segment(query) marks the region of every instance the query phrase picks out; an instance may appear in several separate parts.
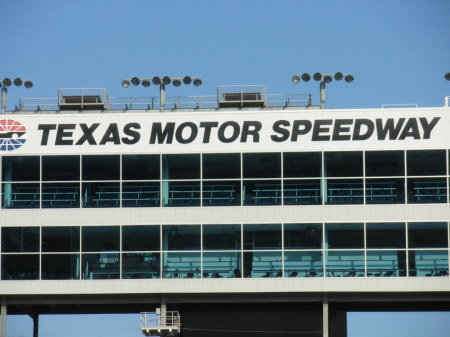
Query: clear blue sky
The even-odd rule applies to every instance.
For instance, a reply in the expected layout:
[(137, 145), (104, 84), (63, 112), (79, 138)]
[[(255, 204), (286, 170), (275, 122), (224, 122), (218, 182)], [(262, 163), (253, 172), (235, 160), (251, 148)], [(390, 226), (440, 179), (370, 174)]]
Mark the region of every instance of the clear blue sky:
[[(106, 88), (110, 96), (158, 96), (156, 87), (123, 89), (119, 82), (128, 77), (177, 76), (191, 75), (203, 78), (203, 87), (184, 86), (168, 88), (168, 95), (213, 95), (218, 85), (265, 84), (269, 93), (312, 93), (314, 103), (318, 104), (318, 84), (314, 82), (293, 85), (290, 80), (293, 74), (307, 72), (333, 73), (339, 71), (355, 75), (354, 83), (334, 82), (327, 87), (327, 105), (331, 108), (376, 108), (389, 103), (416, 103), (420, 106), (442, 106), (444, 97), (450, 95), (450, 83), (443, 78), (450, 69), (450, 0), (444, 0), (254, 0), (161, 1), (143, 0), (114, 1), (110, 0), (0, 0), (0, 77), (21, 77), (33, 80), (35, 85), (31, 90), (12, 87), (9, 91), (9, 109), (13, 109), (20, 98), (56, 98), (58, 88)], [(450, 326), (450, 313), (388, 314), (350, 314), (349, 337), (447, 336)], [(46, 316), (41, 319), (40, 336), (127, 337), (139, 336), (137, 316), (125, 315), (113, 318), (104, 315), (84, 317)], [(31, 337), (31, 320), (26, 317), (9, 317), (8, 332), (11, 337)], [(71, 321), (66, 325), (69, 319), (85, 319), (84, 323)]]

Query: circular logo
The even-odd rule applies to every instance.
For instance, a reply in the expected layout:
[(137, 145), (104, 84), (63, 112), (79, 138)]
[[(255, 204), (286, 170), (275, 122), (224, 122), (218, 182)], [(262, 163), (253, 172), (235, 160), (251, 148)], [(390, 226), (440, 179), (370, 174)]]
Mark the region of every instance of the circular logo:
[(21, 147), (26, 141), (26, 128), (19, 122), (14, 120), (8, 119), (0, 120), (0, 151), (11, 151)]

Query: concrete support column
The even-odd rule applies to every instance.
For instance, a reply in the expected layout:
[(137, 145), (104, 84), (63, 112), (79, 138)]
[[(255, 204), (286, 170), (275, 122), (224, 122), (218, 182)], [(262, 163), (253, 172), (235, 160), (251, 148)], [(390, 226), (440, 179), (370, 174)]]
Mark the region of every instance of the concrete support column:
[(162, 296), (161, 297), (161, 323), (162, 321), (164, 325), (166, 325), (167, 317), (167, 307), (166, 296), (164, 295)]
[(6, 337), (6, 326), (7, 310), (6, 299), (2, 299), (1, 306), (1, 324), (0, 337)]
[(32, 316), (33, 322), (33, 337), (38, 337), (39, 333), (39, 313), (38, 315), (37, 313)]
[(329, 337), (329, 306), (328, 299), (327, 295), (323, 295), (323, 303), (322, 301), (323, 309), (323, 337)]

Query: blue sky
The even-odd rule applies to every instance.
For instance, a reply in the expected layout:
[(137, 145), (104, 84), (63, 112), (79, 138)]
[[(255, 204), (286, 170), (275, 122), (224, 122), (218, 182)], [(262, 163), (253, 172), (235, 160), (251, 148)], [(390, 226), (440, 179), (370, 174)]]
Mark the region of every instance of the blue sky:
[[(293, 85), (290, 80), (292, 75), (305, 72), (333, 73), (339, 71), (354, 74), (354, 83), (332, 82), (327, 88), (327, 106), (331, 108), (377, 108), (384, 104), (418, 104), (422, 106), (443, 106), (444, 96), (450, 96), (450, 83), (443, 78), (450, 69), (450, 1), (446, 0), (276, 0), (179, 1), (133, 0), (122, 1), (102, 0), (0, 0), (0, 77), (20, 77), (33, 80), (35, 85), (30, 89), (12, 87), (9, 91), (9, 110), (18, 104), (19, 98), (56, 98), (58, 88), (106, 88), (110, 96), (158, 96), (157, 87), (124, 89), (119, 85), (123, 79), (133, 77), (198, 75), (203, 81), (203, 87), (185, 86), (168, 88), (167, 95), (215, 95), (218, 85), (265, 84), (269, 94), (286, 93), (312, 93), (314, 103), (318, 104), (319, 84), (312, 82)], [(404, 314), (371, 314), (350, 314), (349, 337), (366, 336), (445, 336), (450, 327), (450, 313)], [(44, 316), (41, 322), (41, 336), (107, 336), (138, 336), (138, 316), (101, 317)], [(31, 319), (24, 317), (9, 317), (8, 335), (14, 337), (31, 337)], [(85, 323), (70, 321), (68, 329), (65, 322), (72, 319), (86, 319)]]

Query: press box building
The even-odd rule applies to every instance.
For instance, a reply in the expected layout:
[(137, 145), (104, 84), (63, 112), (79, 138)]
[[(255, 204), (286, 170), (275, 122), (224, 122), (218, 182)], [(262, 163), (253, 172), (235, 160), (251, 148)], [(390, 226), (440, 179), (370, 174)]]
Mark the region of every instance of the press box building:
[(181, 334), (187, 336), (241, 336), (270, 331), (283, 336), (346, 335), (345, 313), (349, 310), (449, 309), (449, 225), (450, 107), (322, 110), (310, 105), (310, 100), (286, 95), (267, 95), (263, 87), (219, 88), (217, 97), (168, 100), (162, 113), (158, 100), (110, 98), (104, 90), (87, 89), (61, 90), (55, 101), (23, 100), (18, 110), (0, 115), (1, 197), (1, 282), (2, 314), (27, 313), (35, 318), (44, 313), (111, 312), (153, 311), (158, 306), (181, 313)]

